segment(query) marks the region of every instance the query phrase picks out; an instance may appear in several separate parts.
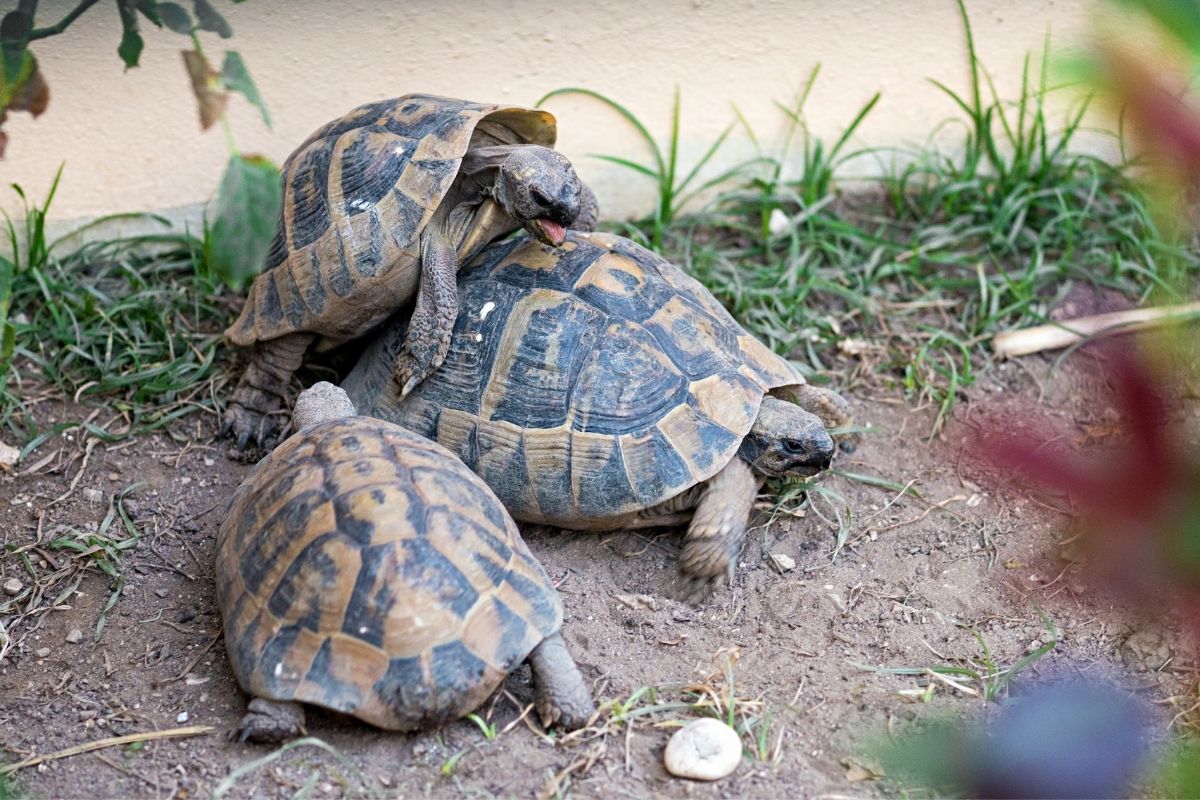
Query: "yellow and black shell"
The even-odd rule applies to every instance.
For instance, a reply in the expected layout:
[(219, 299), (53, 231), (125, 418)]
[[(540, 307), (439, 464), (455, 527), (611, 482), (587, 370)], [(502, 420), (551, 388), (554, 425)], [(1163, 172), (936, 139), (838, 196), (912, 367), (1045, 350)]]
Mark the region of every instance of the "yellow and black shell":
[[(419, 280), (419, 237), (449, 189), (469, 148), (502, 144), (535, 144), (552, 148), (556, 137), (555, 119), (550, 113), (505, 105), (487, 104), (415, 94), (363, 105), (316, 131), (288, 157), (282, 169), (283, 204), (276, 234), (263, 271), (255, 280), (239, 319), (225, 332), (228, 340), (241, 347), (300, 331), (316, 333), (328, 344), (359, 336), (415, 296)], [(515, 225), (486, 232), (472, 238), (485, 242), (514, 230)], [(507, 215), (488, 215), (486, 225), (506, 224)]]
[(403, 337), (403, 321), (387, 325), (342, 385), (361, 412), (395, 422), (441, 443), (488, 483), (516, 519), (565, 527), (596, 528), (655, 506), (711, 477), (733, 459), (756, 417), (763, 397), (773, 388), (805, 383), (794, 367), (744, 330), (702, 285), (662, 258), (628, 239), (610, 234), (569, 232), (567, 242), (557, 251), (526, 237), (490, 246), (459, 274), (459, 309), (450, 350), (442, 366), (402, 401), (389, 386), (389, 367)]
[(477, 707), (542, 639), (561, 628), (562, 606), (547, 574), (526, 547), (514, 523), (490, 489), (442, 447), (391, 424), (364, 416), (325, 421), (290, 438), (257, 465), (233, 496), (218, 536), (216, 582), (228, 653), (240, 686), (253, 697), (308, 703), (348, 714), (385, 729), (411, 730), (462, 716)]

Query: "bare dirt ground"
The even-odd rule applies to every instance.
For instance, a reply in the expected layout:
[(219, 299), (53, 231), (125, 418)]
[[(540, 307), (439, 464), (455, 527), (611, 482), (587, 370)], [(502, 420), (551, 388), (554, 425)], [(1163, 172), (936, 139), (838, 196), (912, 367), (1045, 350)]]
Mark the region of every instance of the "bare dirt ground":
[[(738, 771), (720, 783), (702, 784), (671, 778), (660, 763), (672, 726), (697, 714), (683, 707), (633, 717), (553, 741), (522, 713), (533, 695), (524, 668), (480, 712), (500, 733), (493, 741), (466, 719), (434, 732), (400, 736), (312, 712), (308, 732), (335, 750), (299, 746), (229, 782), (225, 797), (357, 796), (794, 797), (875, 796), (883, 792), (861, 750), (870, 738), (939, 709), (978, 713), (985, 703), (930, 677), (881, 673), (859, 665), (918, 667), (981, 658), (971, 627), (985, 639), (999, 668), (1048, 642), (1039, 607), (1060, 631), (1059, 645), (1024, 674), (1069, 667), (1110, 675), (1163, 705), (1164, 727), (1175, 710), (1165, 699), (1183, 694), (1195, 671), (1174, 648), (1171, 623), (1149, 629), (1091, 591), (1062, 552), (1061, 519), (1035, 503), (988, 487), (965, 471), (952, 437), (926, 442), (933, 409), (913, 408), (892, 388), (875, 386), (850, 392), (860, 420), (875, 427), (838, 467), (914, 486), (923, 499), (832, 475), (823, 484), (843, 495), (853, 515), (847, 545), (831, 559), (836, 529), (816, 515), (782, 516), (751, 531), (735, 583), (697, 608), (667, 597), (679, 541), (677, 533), (600, 535), (536, 530), (527, 533), (531, 548), (560, 585), (567, 612), (565, 635), (598, 699), (626, 701), (642, 687), (660, 687), (634, 708), (687, 699), (675, 685), (697, 682), (727, 693), (728, 675), (710, 675), (736, 652), (732, 673), (736, 717), (757, 723)], [(246, 703), (228, 668), (212, 586), (213, 547), (223, 502), (249, 468), (227, 457), (210, 418), (179, 423), (176, 440), (160, 434), (117, 444), (94, 443), (77, 484), (64, 498), (84, 462), (79, 430), (46, 443), (0, 483), (1, 586), (15, 577), (28, 590), (32, 580), (13, 551), (22, 551), (43, 581), (32, 595), (0, 595), (0, 613), (12, 642), (0, 665), (0, 762), (11, 762), (111, 736), (194, 725), (213, 726), (207, 735), (104, 749), (24, 768), (11, 778), (16, 792), (33, 797), (209, 798), (235, 769), (273, 753), (273, 749), (229, 740)], [(1019, 414), (1036, 407), (1078, 432), (1093, 424), (1095, 387), (1080, 372), (1059, 372), (1039, 406), (1037, 381), (1048, 360), (992, 369), (955, 416), (995, 400)], [(100, 570), (47, 543), (102, 528), (114, 496), (136, 482), (126, 499), (140, 537), (121, 557), (124, 585), (97, 642), (93, 633), (116, 584)], [(39, 407), (43, 420), (73, 418), (61, 405)], [(789, 572), (772, 566), (771, 554), (784, 554), (796, 562)], [(127, 536), (118, 515), (108, 531), (116, 540)], [(927, 705), (915, 693), (933, 681)]]

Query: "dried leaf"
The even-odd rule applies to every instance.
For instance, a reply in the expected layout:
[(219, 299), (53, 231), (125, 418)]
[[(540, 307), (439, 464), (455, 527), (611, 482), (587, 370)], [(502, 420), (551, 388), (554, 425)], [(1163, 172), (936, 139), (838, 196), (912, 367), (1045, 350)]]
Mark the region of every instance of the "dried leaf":
[(49, 98), (49, 89), (31, 53), (26, 53), (33, 65), (32, 70), (27, 77), (15, 91), (6, 106), (7, 110), (26, 111), (36, 118), (46, 110)]
[(195, 26), (191, 15), (184, 7), (172, 2), (158, 3), (158, 11), (164, 25), (174, 32), (185, 35), (189, 35)]
[(270, 129), (271, 125), (270, 117), (265, 103), (257, 87), (252, 79), (240, 54), (235, 51), (226, 51), (221, 74), (223, 85), (231, 91), (237, 92), (241, 94), (260, 111), (265, 125)]
[[(12, 84), (4, 82), (4, 76), (0, 73), (0, 127), (7, 117), (7, 110), (26, 111), (36, 117), (45, 111), (49, 98), (48, 86), (37, 66), (36, 60), (30, 52), (25, 51), (23, 64), (16, 81)], [(0, 129), (0, 160), (4, 157), (8, 137)], [(0, 360), (3, 359), (3, 344), (5, 333), (0, 330)]]
[(185, 64), (198, 104), (201, 126), (205, 130), (212, 126), (224, 113), (228, 100), (228, 94), (220, 89), (220, 75), (211, 69), (206, 59), (200, 52), (190, 51), (182, 51)]
[(282, 191), (278, 168), (267, 159), (257, 156), (234, 155), (230, 160), (223, 176), (216, 204), (216, 218), (206, 242), (206, 256), (209, 266), (229, 286), (239, 288), (261, 270), (275, 235), (282, 198)]

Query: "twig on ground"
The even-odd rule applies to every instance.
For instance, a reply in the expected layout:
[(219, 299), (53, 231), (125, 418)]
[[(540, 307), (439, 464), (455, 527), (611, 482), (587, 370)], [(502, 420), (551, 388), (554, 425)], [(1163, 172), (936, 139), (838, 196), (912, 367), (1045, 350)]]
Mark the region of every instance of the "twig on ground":
[(34, 756), (15, 763), (0, 766), (0, 776), (5, 776), (24, 768), (42, 763), (111, 747), (162, 739), (188, 737), (208, 734), (215, 730), (212, 726), (198, 725), (157, 731), (152, 731), (97, 740), (43, 755)]

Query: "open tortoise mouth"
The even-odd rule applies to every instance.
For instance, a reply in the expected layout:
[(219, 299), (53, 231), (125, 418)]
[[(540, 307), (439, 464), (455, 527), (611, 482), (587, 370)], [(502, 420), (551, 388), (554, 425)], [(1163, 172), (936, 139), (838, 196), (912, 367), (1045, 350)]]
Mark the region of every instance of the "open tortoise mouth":
[(547, 218), (529, 220), (525, 225), (527, 231), (544, 244), (556, 247), (562, 244), (566, 237), (566, 227)]

